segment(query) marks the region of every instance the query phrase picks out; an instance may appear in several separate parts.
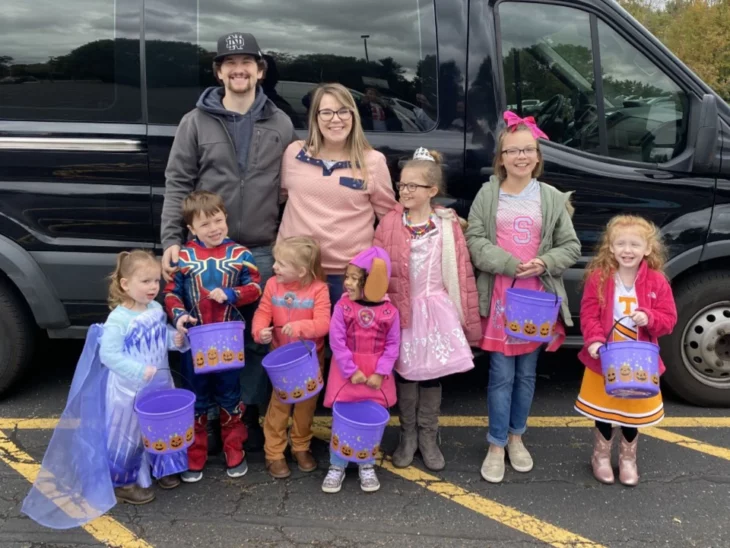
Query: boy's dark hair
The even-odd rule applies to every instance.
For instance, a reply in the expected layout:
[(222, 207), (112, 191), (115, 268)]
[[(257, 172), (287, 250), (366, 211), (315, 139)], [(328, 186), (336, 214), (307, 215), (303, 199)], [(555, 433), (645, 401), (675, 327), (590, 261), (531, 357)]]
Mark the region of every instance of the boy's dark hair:
[(196, 217), (200, 215), (207, 217), (214, 215), (219, 212), (223, 212), (227, 216), (227, 211), (221, 197), (217, 194), (203, 190), (199, 190), (191, 193), (184, 199), (183, 206), (183, 219), (187, 226), (191, 226)]

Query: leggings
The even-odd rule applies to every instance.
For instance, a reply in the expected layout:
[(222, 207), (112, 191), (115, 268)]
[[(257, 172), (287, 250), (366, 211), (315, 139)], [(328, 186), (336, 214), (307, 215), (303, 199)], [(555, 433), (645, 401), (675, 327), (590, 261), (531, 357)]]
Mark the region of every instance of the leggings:
[[(609, 423), (596, 420), (595, 423), (596, 428), (598, 429), (606, 440), (610, 440), (611, 438), (613, 426)], [(635, 439), (638, 434), (637, 428), (621, 426), (622, 436), (630, 443)]]
[(407, 384), (418, 383), (419, 387), (424, 388), (438, 388), (441, 384), (439, 379), (434, 379), (422, 381), (413, 381), (406, 379), (402, 377), (396, 373), (396, 380), (398, 383)]

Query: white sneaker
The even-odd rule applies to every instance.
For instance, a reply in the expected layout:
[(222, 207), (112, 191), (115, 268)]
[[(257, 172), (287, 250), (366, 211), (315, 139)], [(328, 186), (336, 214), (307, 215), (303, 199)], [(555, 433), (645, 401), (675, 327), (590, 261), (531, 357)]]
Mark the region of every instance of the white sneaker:
[(378, 491), (380, 488), (380, 483), (378, 479), (373, 465), (361, 465), (359, 468), (359, 475), (361, 490), (369, 493)]
[(506, 448), (509, 458), (511, 466), (515, 471), (525, 473), (531, 471), (534, 465), (532, 457), (521, 440), (509, 441)]
[(491, 483), (499, 483), (503, 480), (505, 472), (505, 466), (504, 453), (501, 453), (492, 451), (488, 451), (487, 455), (482, 464), (481, 471), (481, 476), (487, 481)]
[(331, 465), (325, 478), (322, 485), (322, 491), (326, 493), (337, 493), (341, 490), (342, 484), (345, 478), (345, 469), (337, 466)]

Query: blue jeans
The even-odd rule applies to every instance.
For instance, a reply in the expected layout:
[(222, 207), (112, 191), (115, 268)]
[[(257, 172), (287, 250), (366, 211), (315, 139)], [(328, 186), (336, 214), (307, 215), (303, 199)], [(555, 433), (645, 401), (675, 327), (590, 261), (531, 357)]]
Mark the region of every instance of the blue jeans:
[[(245, 334), (246, 365), (240, 372), (241, 401), (246, 405), (265, 406), (269, 400), (269, 383), (268, 378), (261, 364), (269, 349), (268, 345), (259, 345), (252, 339), (251, 330), (253, 316), (258, 306), (258, 302), (240, 308), (246, 323)], [(261, 287), (263, 292), (266, 283), (273, 275), (273, 258), (271, 245), (250, 248), (261, 277)]]
[[(195, 374), (193, 364), (192, 353), (189, 351), (182, 354), (180, 360), (181, 371), (191, 389), (196, 394), (195, 409), (196, 417), (204, 414), (208, 414), (211, 407), (221, 407), (231, 414), (240, 401), (241, 390), (239, 378), (240, 370), (234, 370), (205, 374)], [(213, 414), (217, 415), (217, 408)]]
[(331, 304), (331, 310), (334, 306), (339, 300), (344, 292), (344, 275), (326, 275), (326, 281), (329, 287), (329, 292)]
[(537, 361), (541, 349), (531, 353), (518, 356), (508, 357), (501, 353), (495, 352), (490, 353), (490, 363), (488, 389), (488, 410), (489, 426), (487, 439), (489, 443), (501, 447), (506, 447), (509, 434), (522, 435), (525, 431), (535, 389)]
[[(346, 460), (334, 452), (330, 449), (330, 465), (346, 469), (350, 463), (350, 462)], [(361, 462), (358, 466), (368, 465), (372, 465), (375, 463), (375, 459), (368, 459)]]

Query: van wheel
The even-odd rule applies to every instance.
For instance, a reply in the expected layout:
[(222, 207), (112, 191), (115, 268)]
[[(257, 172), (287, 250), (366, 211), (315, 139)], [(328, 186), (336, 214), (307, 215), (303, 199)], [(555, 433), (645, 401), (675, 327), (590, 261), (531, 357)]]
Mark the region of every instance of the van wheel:
[(36, 332), (25, 305), (8, 281), (0, 278), (0, 331), (2, 335), (0, 339), (0, 395), (4, 394), (20, 376), (30, 362), (32, 356), (33, 344)]
[(672, 334), (662, 339), (662, 354), (667, 370), (663, 378), (671, 390), (690, 403), (702, 406), (730, 406), (730, 271), (713, 271), (696, 275), (679, 283), (674, 289), (675, 299), (678, 312), (678, 322)]

